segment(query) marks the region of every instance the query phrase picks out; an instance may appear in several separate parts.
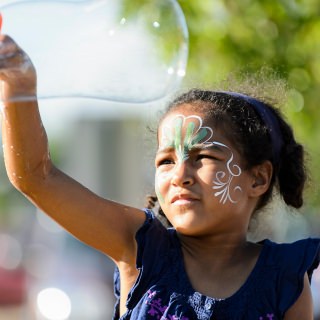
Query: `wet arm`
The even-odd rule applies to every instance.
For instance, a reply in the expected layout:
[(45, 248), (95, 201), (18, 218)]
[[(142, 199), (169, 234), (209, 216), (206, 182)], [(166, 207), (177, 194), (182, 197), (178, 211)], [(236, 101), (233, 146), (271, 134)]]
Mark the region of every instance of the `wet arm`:
[[(3, 81), (2, 90), (2, 97), (4, 104), (2, 122), (3, 145), (6, 169), (10, 180), (17, 189), (25, 194), (27, 198), (56, 221), (77, 238), (89, 245), (107, 254), (116, 261), (127, 261), (130, 265), (134, 263), (136, 249), (134, 238), (135, 233), (144, 220), (144, 215), (142, 211), (109, 201), (96, 195), (55, 167), (52, 162), (49, 151), (47, 136), (40, 117), (37, 100), (23, 101), (14, 101), (16, 97), (35, 96), (36, 84), (36, 76), (32, 64), (27, 65), (23, 51), (10, 42), (10, 38), (1, 39), (4, 41), (9, 41), (12, 46), (13, 58), (2, 58), (0, 62), (0, 76)], [(20, 73), (19, 63), (23, 67)], [(17, 51), (15, 56), (13, 50)]]

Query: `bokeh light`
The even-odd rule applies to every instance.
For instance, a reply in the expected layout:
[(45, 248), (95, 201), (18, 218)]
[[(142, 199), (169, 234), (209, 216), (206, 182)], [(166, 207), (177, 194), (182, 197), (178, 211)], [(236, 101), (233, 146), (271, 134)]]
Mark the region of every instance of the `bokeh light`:
[(15, 269), (21, 264), (22, 260), (22, 248), (20, 244), (17, 239), (16, 239), (12, 236), (8, 234), (3, 233), (1, 234), (0, 235), (0, 267), (6, 269)]
[(49, 320), (64, 320), (69, 318), (71, 311), (71, 301), (67, 294), (63, 291), (57, 288), (47, 288), (41, 291), (40, 291), (37, 297), (37, 305), (38, 309), (42, 316)]

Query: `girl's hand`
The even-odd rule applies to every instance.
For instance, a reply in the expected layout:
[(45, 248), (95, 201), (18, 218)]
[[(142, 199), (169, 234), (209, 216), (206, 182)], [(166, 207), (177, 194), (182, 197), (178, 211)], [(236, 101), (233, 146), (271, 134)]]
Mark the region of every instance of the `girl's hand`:
[(24, 98), (36, 97), (36, 71), (28, 55), (17, 45), (13, 39), (6, 35), (0, 35), (0, 80), (2, 80), (1, 95), (2, 100), (5, 101), (24, 100)]

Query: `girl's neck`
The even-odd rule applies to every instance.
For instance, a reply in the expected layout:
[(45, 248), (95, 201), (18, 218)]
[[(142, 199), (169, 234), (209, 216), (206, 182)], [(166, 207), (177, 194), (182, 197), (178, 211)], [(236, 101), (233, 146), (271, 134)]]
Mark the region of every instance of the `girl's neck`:
[(222, 239), (216, 238), (204, 241), (194, 238), (186, 237), (179, 235), (181, 244), (185, 269), (192, 287), (197, 291), (208, 296), (219, 298), (227, 298), (236, 292), (246, 281), (253, 269), (258, 259), (261, 250), (261, 246), (246, 241), (245, 237), (240, 237), (232, 236)]
[(247, 242), (246, 235), (237, 233), (226, 235), (214, 235), (203, 237), (199, 237), (185, 236), (180, 234), (178, 235), (183, 251), (192, 256), (200, 258), (208, 256), (210, 258), (214, 254), (218, 254), (220, 260), (224, 257), (234, 257), (238, 253), (247, 251), (253, 243)]

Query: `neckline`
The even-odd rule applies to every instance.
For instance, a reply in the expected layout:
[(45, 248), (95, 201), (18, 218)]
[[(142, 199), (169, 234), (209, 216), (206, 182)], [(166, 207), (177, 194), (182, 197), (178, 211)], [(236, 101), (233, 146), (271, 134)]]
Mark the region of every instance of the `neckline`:
[(220, 302), (227, 303), (231, 302), (234, 300), (238, 300), (238, 297), (243, 294), (243, 293), (251, 284), (254, 280), (256, 276), (259, 272), (259, 270), (265, 259), (267, 249), (267, 241), (264, 240), (257, 243), (262, 245), (262, 247), (256, 262), (252, 270), (245, 281), (238, 290), (228, 297), (224, 298), (218, 298), (207, 296), (198, 291), (194, 289), (190, 281), (186, 271), (184, 263), (183, 254), (180, 241), (176, 232), (174, 229), (175, 233), (175, 237), (178, 244), (178, 258), (177, 260), (180, 265), (181, 275), (183, 285), (185, 289), (184, 290), (187, 295), (192, 296), (197, 295), (202, 297), (207, 300), (211, 300), (216, 302)]

